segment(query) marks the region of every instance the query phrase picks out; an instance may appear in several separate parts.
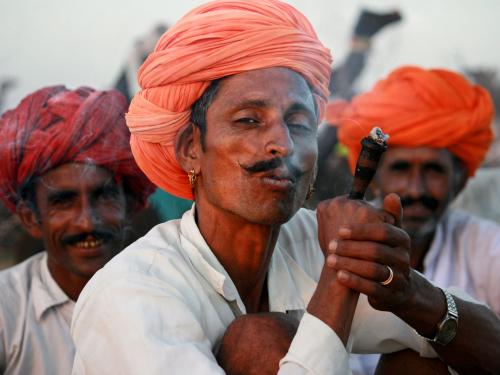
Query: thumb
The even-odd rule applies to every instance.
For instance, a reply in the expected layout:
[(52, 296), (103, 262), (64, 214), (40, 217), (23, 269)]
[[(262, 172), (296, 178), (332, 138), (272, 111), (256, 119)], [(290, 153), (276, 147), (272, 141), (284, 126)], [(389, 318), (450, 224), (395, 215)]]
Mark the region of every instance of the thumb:
[(384, 210), (392, 215), (395, 219), (395, 224), (397, 227), (401, 227), (402, 218), (403, 214), (403, 211), (400, 198), (397, 194), (391, 193), (384, 197), (383, 206)]

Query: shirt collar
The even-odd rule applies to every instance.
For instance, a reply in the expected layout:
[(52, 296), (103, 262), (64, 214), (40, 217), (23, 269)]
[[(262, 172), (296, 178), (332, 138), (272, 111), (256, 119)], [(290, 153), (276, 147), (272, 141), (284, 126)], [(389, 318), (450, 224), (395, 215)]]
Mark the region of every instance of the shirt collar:
[(180, 239), (183, 250), (188, 256), (193, 265), (209, 284), (221, 295), (228, 301), (236, 301), (238, 306), (243, 313), (246, 311), (244, 305), (234, 284), (224, 268), (213, 253), (204, 239), (195, 221), (195, 205), (194, 202), (192, 208), (183, 215), (181, 221), (181, 235)]
[[(269, 307), (271, 311), (285, 312), (292, 310), (305, 310), (307, 304), (315, 290), (317, 284), (279, 244), (279, 239), (270, 262), (268, 277)], [(181, 220), (181, 244), (193, 265), (213, 288), (228, 301), (236, 301), (243, 314), (246, 310), (234, 284), (224, 268), (213, 253), (201, 234), (195, 220), (195, 203), (192, 208), (184, 214)]]
[(39, 272), (34, 275), (31, 286), (32, 290), (34, 308), (37, 320), (40, 320), (45, 312), (49, 309), (67, 302), (72, 302), (66, 294), (61, 289), (52, 277), (48, 268), (47, 261), (47, 253), (44, 253), (43, 257), (41, 258), (38, 266), (40, 267)]

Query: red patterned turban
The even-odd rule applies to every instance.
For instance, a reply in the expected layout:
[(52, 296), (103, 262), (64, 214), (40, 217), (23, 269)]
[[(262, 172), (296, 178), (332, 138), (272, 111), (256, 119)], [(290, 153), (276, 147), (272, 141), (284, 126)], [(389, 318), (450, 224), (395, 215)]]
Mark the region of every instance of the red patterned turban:
[(473, 85), (459, 74), (442, 69), (433, 69), (427, 70), (416, 67), (406, 66), (395, 70), (385, 79), (378, 82), (371, 91), (354, 98), (348, 108), (344, 110), (339, 130), (339, 141), (348, 147), (350, 167), (354, 170), (356, 159), (360, 149), (360, 140), (367, 135), (374, 125), (380, 126), (384, 132), (390, 135), (388, 145), (398, 147), (421, 147), (446, 148), (463, 162), (467, 169), (469, 177), (473, 175), (482, 162), (493, 139), (493, 134), (491, 126), (494, 112), (492, 100), (488, 92), (480, 86)]
[(177, 133), (189, 124), (192, 105), (198, 100), (213, 80), (247, 71), (272, 67), (284, 67), (299, 72), (309, 84), (322, 111), (328, 95), (331, 60), (329, 50), (322, 45), (308, 20), (292, 6), (277, 0), (219, 0), (202, 5), (189, 13), (163, 35), (139, 71), (138, 78), (142, 89), (133, 99), (126, 117), (131, 133), (131, 147), (137, 163), (153, 183), (176, 196), (189, 199), (193, 198), (186, 172), (182, 170), (175, 156), (174, 142)]
[(127, 107), (126, 99), (117, 91), (96, 91), (90, 88), (82, 87), (72, 91), (62, 86), (55, 86), (41, 89), (23, 99), (17, 108), (6, 112), (0, 119), (0, 198), (12, 212), (16, 212), (16, 205), (20, 198), (20, 189), (25, 182), (63, 164), (73, 162), (92, 163), (111, 170), (134, 194), (138, 202), (137, 209), (145, 206), (148, 195), (155, 189), (134, 162), (129, 143), (130, 136), (123, 117)]

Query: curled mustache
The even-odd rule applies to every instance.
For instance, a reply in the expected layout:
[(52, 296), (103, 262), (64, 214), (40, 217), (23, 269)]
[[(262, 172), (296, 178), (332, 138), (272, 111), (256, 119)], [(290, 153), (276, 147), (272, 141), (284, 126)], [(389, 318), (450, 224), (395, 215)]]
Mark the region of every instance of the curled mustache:
[(401, 201), (403, 208), (414, 204), (419, 203), (421, 204), (428, 209), (433, 211), (437, 209), (439, 205), (439, 201), (431, 197), (424, 195), (417, 198), (407, 197), (409, 196), (401, 197)]
[(248, 172), (251, 173), (256, 173), (270, 171), (279, 167), (285, 164), (292, 175), (297, 179), (302, 173), (300, 169), (290, 163), (287, 163), (281, 158), (268, 159), (270, 160), (259, 161), (251, 165), (247, 165), (240, 163), (240, 166)]
[(86, 240), (88, 236), (91, 236), (97, 240), (102, 240), (105, 242), (110, 241), (116, 238), (118, 234), (111, 231), (105, 230), (95, 230), (95, 231), (76, 234), (74, 235), (69, 235), (62, 238), (62, 242), (67, 245), (72, 245), (78, 242), (81, 242)]

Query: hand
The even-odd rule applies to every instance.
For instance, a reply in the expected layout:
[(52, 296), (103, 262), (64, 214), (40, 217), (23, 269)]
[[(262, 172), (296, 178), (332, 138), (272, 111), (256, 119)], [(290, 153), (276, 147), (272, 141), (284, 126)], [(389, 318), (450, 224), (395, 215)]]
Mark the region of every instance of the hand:
[[(328, 254), (328, 246), (332, 240), (339, 239), (339, 229), (344, 226), (354, 223), (385, 223), (396, 224), (400, 218), (392, 214), (395, 212), (381, 210), (374, 207), (365, 201), (361, 200), (352, 200), (347, 198), (347, 196), (342, 196), (329, 200), (323, 201), (318, 204), (316, 213), (318, 225), (318, 240), (325, 256)], [(398, 211), (397, 215), (402, 215)]]
[[(393, 223), (387, 220), (375, 222), (373, 221), (361, 224), (355, 223), (344, 225), (339, 229), (337, 239), (333, 239), (328, 245), (326, 262), (327, 266), (337, 270), (337, 279), (343, 285), (353, 290), (366, 294), (371, 305), (377, 310), (392, 310), (409, 300), (414, 295), (415, 289), (412, 277), (410, 262), (410, 239), (406, 232), (396, 226), (400, 223), (402, 215), (402, 209), (398, 195), (390, 194), (385, 198), (383, 208), (389, 216), (393, 218)], [(389, 266), (393, 272), (393, 279), (387, 286), (380, 283), (387, 280), (390, 275)]]

